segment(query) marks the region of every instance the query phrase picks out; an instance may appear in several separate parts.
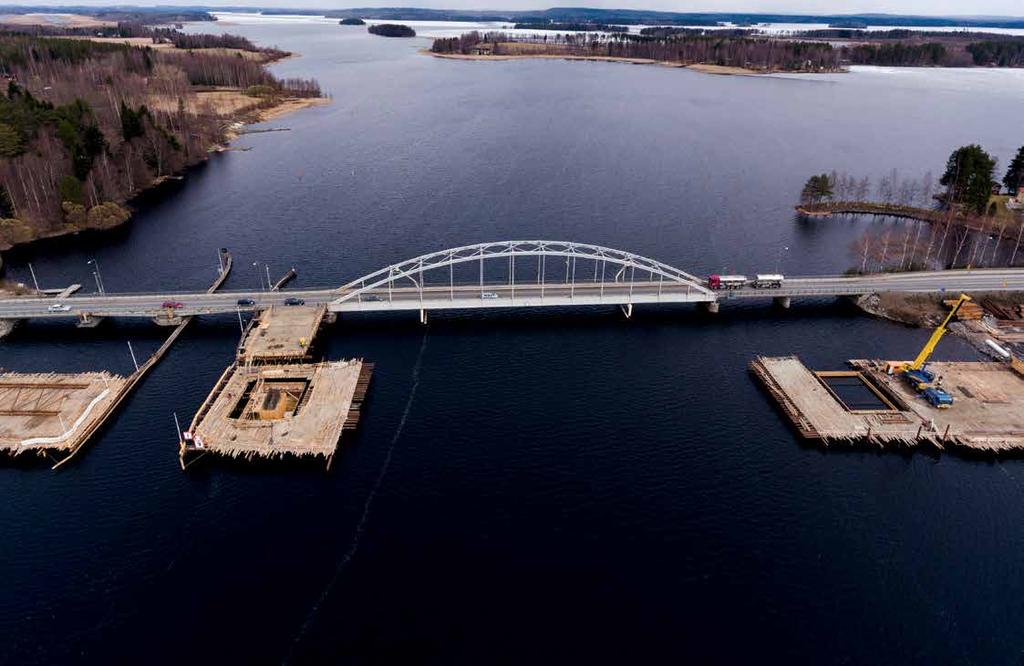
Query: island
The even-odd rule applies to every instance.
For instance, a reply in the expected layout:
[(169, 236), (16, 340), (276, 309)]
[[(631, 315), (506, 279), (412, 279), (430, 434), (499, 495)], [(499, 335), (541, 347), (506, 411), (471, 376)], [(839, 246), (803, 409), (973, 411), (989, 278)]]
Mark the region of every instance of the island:
[(365, 21), (361, 18), (357, 17), (352, 17), (348, 18), (344, 18), (339, 21), (339, 25), (352, 26), (359, 26), (366, 25)]
[(402, 38), (415, 37), (416, 33), (411, 27), (401, 24), (391, 24), (385, 23), (383, 24), (369, 25), (368, 32), (375, 35), (386, 37)]
[[(152, 28), (137, 22), (124, 22), (109, 26), (82, 28), (37, 27), (0, 29), (0, 250), (39, 239), (118, 226), (129, 219), (132, 198), (170, 179), (178, 179), (190, 167), (206, 160), (211, 151), (223, 149), (245, 123), (263, 121), (281, 113), (325, 101), (315, 80), (276, 78), (264, 66), (289, 54), (283, 51), (258, 47), (245, 38), (232, 35), (188, 34), (169, 28)], [(104, 71), (102, 79), (83, 78), (82, 71)]]

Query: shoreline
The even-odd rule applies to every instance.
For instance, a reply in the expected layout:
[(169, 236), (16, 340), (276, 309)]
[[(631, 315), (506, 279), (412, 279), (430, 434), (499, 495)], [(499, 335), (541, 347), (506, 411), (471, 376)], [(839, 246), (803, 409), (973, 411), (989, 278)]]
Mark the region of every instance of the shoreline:
[(678, 61), (664, 61), (652, 59), (609, 56), (592, 56), (568, 54), (548, 54), (544, 53), (505, 55), (481, 55), (446, 53), (436, 53), (427, 48), (422, 48), (419, 53), (443, 59), (478, 61), (504, 61), (534, 59), (547, 59), (600, 62), (610, 62), (640, 65), (650, 65), (689, 70), (713, 75), (759, 77), (775, 74), (823, 74), (848, 73), (848, 70), (829, 71), (825, 72), (780, 70), (764, 71), (731, 66), (716, 65), (701, 63), (686, 64)]
[[(224, 121), (228, 128), (223, 142), (209, 146), (202, 159), (177, 173), (167, 174), (156, 179), (134, 194), (123, 206), (129, 214), (126, 220), (112, 226), (52, 230), (46, 231), (27, 241), (0, 246), (0, 253), (17, 248), (25, 248), (35, 244), (73, 236), (83, 233), (100, 233), (120, 229), (133, 221), (135, 212), (131, 203), (151, 193), (170, 181), (180, 181), (185, 179), (192, 170), (208, 163), (210, 154), (231, 151), (230, 145), (242, 134), (239, 130), (247, 126), (271, 121), (304, 109), (327, 105), (333, 101), (330, 97), (282, 97), (275, 105), (264, 108), (254, 108), (259, 102), (253, 104), (227, 116)], [(242, 95), (241, 89), (235, 89), (230, 91)], [(0, 276), (4, 272), (0, 262)]]

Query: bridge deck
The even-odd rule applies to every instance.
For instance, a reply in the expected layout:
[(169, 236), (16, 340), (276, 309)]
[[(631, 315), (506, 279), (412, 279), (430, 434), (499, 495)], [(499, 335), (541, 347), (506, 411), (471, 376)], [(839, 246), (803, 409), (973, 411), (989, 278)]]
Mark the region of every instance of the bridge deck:
[(243, 291), (207, 293), (177, 292), (150, 294), (98, 294), (78, 295), (62, 300), (67, 310), (51, 310), (54, 299), (33, 297), (0, 299), (0, 320), (66, 317), (124, 317), (151, 318), (167, 313), (164, 302), (175, 301), (183, 305), (174, 311), (176, 316), (219, 314), (262, 309), (282, 305), (288, 297), (302, 298), (307, 305), (326, 305), (329, 312), (405, 311), (448, 309), (497, 309), (531, 307), (581, 307), (638, 304), (669, 304), (783, 297), (828, 297), (886, 292), (921, 293), (1003, 291), (1024, 291), (1024, 268), (919, 272), (860, 276), (831, 276), (787, 278), (782, 289), (744, 289), (715, 291), (675, 282), (664, 281), (548, 283), (541, 285), (533, 283), (500, 283), (409, 286), (380, 286), (361, 291), (329, 289), (298, 290), (289, 292)]

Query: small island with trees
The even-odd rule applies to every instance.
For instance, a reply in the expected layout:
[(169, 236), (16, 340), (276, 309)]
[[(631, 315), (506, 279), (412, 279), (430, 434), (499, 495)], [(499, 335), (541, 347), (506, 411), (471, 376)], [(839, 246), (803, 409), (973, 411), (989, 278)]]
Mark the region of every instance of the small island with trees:
[(402, 24), (393, 24), (385, 23), (372, 25), (368, 26), (368, 32), (372, 34), (385, 37), (400, 38), (416, 37), (415, 31), (409, 26)]
[(344, 18), (339, 21), (339, 25), (350, 26), (360, 26), (365, 25), (365, 21), (363, 19), (356, 17), (352, 17), (348, 18)]

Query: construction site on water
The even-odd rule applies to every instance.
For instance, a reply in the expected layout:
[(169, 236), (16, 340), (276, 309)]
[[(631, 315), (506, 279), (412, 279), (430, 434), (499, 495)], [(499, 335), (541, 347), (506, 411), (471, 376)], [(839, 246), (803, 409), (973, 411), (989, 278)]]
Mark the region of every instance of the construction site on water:
[[(795, 356), (757, 357), (749, 367), (800, 435), (825, 447), (836, 445), (902, 449), (921, 447), (990, 456), (1024, 454), (1024, 364), (1001, 337), (1002, 345), (987, 337), (984, 341), (996, 360), (975, 362), (933, 362), (929, 359), (955, 317), (968, 322), (980, 321), (986, 311), (966, 295), (946, 303), (951, 309), (913, 361), (849, 360), (849, 371), (812, 371)], [(1017, 328), (1024, 329), (1024, 311), (1018, 321), (1005, 308), (997, 314), (1010, 315)]]
[[(324, 305), (307, 306), (297, 299), (286, 300), (298, 304), (262, 308), (243, 330), (233, 361), (221, 375), (186, 431), (179, 430), (179, 458), (183, 469), (206, 454), (246, 458), (322, 458), (329, 467), (343, 435), (355, 431), (374, 366), (360, 359), (316, 361), (311, 350), (323, 324), (335, 320)], [(73, 373), (28, 373), (0, 372), (0, 454), (9, 458), (36, 457), (47, 460), (55, 469), (71, 461), (83, 450), (152, 367), (160, 361), (194, 318), (181, 315), (170, 305), (152, 320), (157, 324), (175, 328), (152, 355), (139, 364), (129, 342), (135, 371), (126, 377), (104, 371)], [(209, 294), (221, 288), (232, 268), (232, 256), (223, 248), (218, 252), (219, 268)], [(274, 292), (297, 275), (292, 268), (269, 289)], [(61, 297), (79, 289), (77, 284), (48, 293)], [(97, 326), (102, 318), (83, 318), (87, 327)]]
[(323, 458), (328, 470), (343, 434), (355, 430), (374, 366), (359, 358), (328, 362), (314, 360), (311, 349), (323, 323), (329, 316), (324, 305), (310, 306), (299, 304), (264, 309), (245, 327), (233, 362), (225, 369), (179, 441), (179, 460), (183, 470), (207, 454), (249, 460), (260, 458)]

